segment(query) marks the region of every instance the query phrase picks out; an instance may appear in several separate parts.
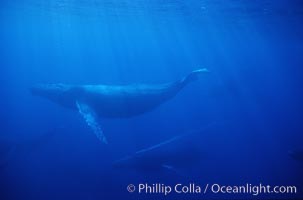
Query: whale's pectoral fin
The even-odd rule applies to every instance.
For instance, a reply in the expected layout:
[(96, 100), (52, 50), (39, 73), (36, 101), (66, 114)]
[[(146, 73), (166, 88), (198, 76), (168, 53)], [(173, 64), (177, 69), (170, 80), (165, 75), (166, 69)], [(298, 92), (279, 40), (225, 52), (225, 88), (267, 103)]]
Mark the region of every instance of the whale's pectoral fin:
[(101, 128), (98, 122), (97, 117), (93, 109), (88, 105), (84, 103), (77, 101), (76, 104), (79, 112), (83, 117), (88, 125), (89, 126), (91, 127), (94, 133), (97, 137), (98, 139), (107, 144), (107, 142), (106, 137), (105, 137)]

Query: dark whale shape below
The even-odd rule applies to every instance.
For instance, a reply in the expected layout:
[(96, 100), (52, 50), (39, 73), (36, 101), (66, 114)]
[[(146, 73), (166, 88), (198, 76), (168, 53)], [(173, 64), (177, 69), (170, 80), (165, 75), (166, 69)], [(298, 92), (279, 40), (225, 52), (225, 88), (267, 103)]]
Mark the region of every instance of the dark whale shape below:
[(146, 172), (158, 172), (164, 170), (168, 170), (176, 173), (182, 176), (181, 169), (186, 169), (192, 166), (199, 165), (206, 156), (201, 148), (201, 135), (206, 132), (210, 131), (218, 123), (212, 122), (203, 128), (184, 132), (169, 139), (143, 149), (137, 151), (130, 155), (121, 158), (115, 161), (112, 166), (118, 169), (133, 169), (137, 171)]

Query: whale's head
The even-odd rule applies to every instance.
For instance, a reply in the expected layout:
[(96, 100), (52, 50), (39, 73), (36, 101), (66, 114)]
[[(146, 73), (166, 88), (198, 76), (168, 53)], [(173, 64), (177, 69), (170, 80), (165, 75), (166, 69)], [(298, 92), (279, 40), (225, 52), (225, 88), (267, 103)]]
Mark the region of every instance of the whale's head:
[(30, 92), (34, 95), (40, 96), (48, 99), (56, 103), (58, 103), (62, 105), (70, 107), (71, 104), (73, 104), (75, 97), (79, 92), (78, 93), (77, 87), (69, 85), (63, 84), (39, 84), (30, 88)]
[(63, 84), (38, 84), (30, 88), (30, 92), (34, 95), (36, 95), (46, 97), (50, 97), (59, 96), (61, 95), (70, 89), (70, 86)]

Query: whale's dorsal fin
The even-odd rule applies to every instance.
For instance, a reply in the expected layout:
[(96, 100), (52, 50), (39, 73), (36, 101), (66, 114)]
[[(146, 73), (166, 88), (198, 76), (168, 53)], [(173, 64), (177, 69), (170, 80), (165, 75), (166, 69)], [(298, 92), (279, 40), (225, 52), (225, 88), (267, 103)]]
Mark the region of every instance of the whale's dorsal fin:
[(97, 116), (92, 108), (88, 105), (84, 103), (77, 101), (76, 104), (79, 112), (83, 117), (88, 125), (89, 126), (91, 127), (95, 135), (96, 135), (98, 139), (107, 144), (107, 141), (99, 124), (97, 118)]

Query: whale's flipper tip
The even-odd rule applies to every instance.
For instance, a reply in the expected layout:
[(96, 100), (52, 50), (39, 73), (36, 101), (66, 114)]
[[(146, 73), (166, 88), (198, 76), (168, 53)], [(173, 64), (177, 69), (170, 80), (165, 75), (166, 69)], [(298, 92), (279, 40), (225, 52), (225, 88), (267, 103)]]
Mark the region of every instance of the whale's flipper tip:
[(108, 144), (108, 142), (106, 138), (107, 137), (104, 137), (101, 139), (104, 144)]

